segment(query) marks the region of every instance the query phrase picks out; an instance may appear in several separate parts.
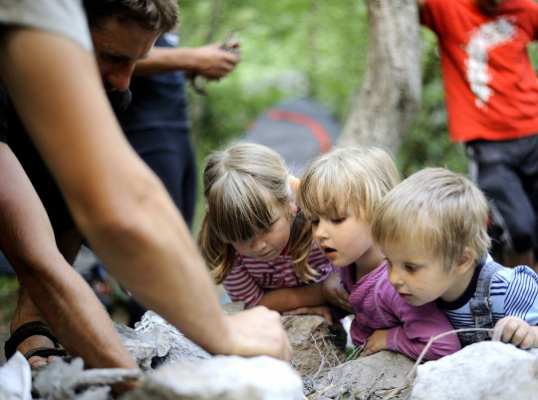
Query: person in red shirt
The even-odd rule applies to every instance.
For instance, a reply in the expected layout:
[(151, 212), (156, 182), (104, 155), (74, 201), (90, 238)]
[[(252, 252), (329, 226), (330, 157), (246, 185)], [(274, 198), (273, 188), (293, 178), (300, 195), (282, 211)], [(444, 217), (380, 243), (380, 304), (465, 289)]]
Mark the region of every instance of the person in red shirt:
[(538, 4), (532, 0), (417, 0), (421, 14), (421, 22), (437, 34), (441, 51), (441, 61), (447, 107), (450, 137), (453, 142), (465, 142), (469, 159), (471, 176), (485, 192), (490, 201), (493, 221), (503, 229), (504, 264), (511, 266), (526, 264), (534, 267), (534, 251), (537, 247), (538, 171), (538, 82), (525, 46), (538, 36)]

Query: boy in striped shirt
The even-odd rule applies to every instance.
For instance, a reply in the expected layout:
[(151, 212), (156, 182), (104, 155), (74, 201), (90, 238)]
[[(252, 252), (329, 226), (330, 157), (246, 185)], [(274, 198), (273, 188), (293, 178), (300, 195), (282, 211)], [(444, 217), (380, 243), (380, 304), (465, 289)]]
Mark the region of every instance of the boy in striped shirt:
[[(409, 304), (417, 306), (433, 301), (443, 310), (455, 329), (470, 328), (483, 328), (494, 329), (493, 337), (525, 349), (538, 347), (538, 276), (530, 267), (505, 268), (494, 262), (487, 253), (490, 243), (486, 227), (488, 215), (488, 205), (483, 193), (469, 180), (443, 168), (428, 168), (413, 175), (394, 188), (383, 200), (375, 212), (372, 227), (372, 236), (387, 259), (389, 279), (392, 285)], [(489, 338), (491, 331), (459, 332), (460, 340), (464, 346)]]

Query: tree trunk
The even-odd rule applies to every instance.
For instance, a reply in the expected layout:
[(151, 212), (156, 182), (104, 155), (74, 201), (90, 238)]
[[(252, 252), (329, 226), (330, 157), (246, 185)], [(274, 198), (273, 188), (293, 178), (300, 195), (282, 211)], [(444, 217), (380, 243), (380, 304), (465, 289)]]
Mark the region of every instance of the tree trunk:
[(420, 102), (421, 88), (421, 67), (420, 36), (416, 0), (365, 0), (368, 6), (369, 36), (368, 67), (362, 89), (354, 108), (347, 120), (341, 137), (338, 146), (356, 145), (381, 147), (393, 154), (397, 152), (408, 129)]

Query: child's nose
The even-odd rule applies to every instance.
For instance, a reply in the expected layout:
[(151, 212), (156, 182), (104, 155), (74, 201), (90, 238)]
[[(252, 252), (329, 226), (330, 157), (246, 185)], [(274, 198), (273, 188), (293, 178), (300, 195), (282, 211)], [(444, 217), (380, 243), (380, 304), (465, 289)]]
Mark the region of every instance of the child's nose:
[(326, 224), (324, 222), (320, 221), (315, 231), (315, 236), (320, 239), (324, 239), (328, 237), (328, 232), (326, 228)]
[(394, 288), (396, 288), (400, 287), (403, 283), (400, 276), (399, 275), (395, 270), (395, 268), (389, 268), (388, 271), (388, 277), (389, 281)]
[(263, 240), (257, 238), (253, 238), (251, 244), (251, 250), (252, 250), (256, 252), (263, 250), (266, 246), (266, 242)]

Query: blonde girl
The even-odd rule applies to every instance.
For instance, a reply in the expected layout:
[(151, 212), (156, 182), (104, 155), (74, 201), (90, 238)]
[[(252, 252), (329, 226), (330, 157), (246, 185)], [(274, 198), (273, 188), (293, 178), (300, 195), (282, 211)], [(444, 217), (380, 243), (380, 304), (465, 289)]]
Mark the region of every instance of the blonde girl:
[[(333, 271), (332, 265), (312, 242), (303, 239), (309, 235), (302, 213), (297, 212), (294, 197), (294, 179), (290, 176), (282, 159), (276, 152), (264, 146), (250, 143), (236, 143), (221, 151), (214, 153), (208, 158), (203, 177), (204, 195), (207, 201), (206, 210), (198, 237), (198, 246), (215, 282), (223, 285), (232, 301), (243, 301), (247, 309), (259, 304), (280, 312), (296, 309), (303, 306), (316, 306), (326, 303), (319, 283)], [(295, 245), (302, 242), (301, 249)]]
[[(355, 317), (351, 326), (351, 336), (355, 346), (364, 346), (363, 356), (385, 349), (396, 351), (416, 359), (432, 336), (451, 330), (451, 325), (441, 311), (432, 303), (417, 307), (410, 306), (394, 289), (388, 280), (386, 260), (372, 241), (371, 226), (373, 213), (380, 201), (401, 180), (392, 158), (382, 149), (369, 149), (349, 148), (345, 149), (335, 149), (314, 161), (304, 173), (298, 193), (298, 202), (311, 224), (311, 237), (306, 236), (302, 239), (307, 242), (313, 238), (327, 259), (339, 270), (342, 283), (350, 293), (349, 302), (354, 311)], [(433, 343), (424, 359), (432, 360), (454, 352), (460, 348), (457, 338), (452, 335)]]

